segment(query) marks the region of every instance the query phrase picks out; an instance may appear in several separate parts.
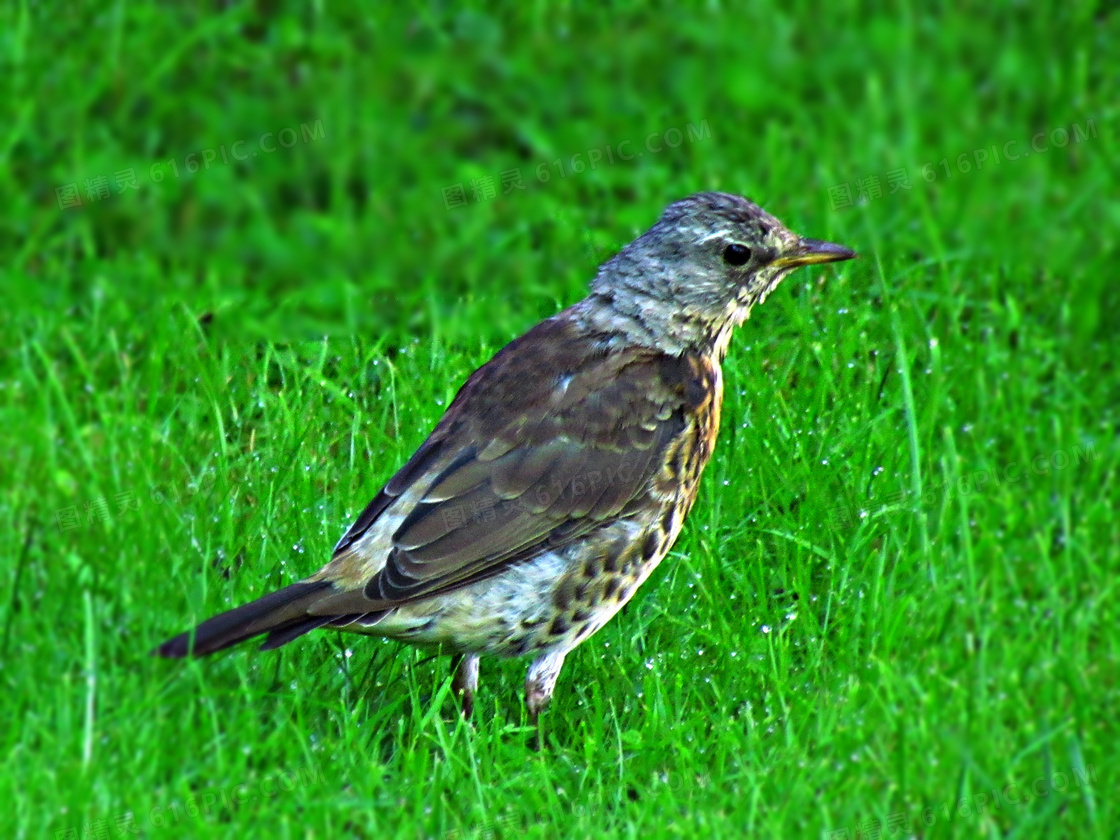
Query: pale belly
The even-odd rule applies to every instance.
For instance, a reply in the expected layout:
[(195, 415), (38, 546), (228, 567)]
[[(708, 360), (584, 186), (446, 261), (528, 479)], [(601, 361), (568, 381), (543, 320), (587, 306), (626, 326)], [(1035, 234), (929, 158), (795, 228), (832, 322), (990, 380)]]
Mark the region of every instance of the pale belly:
[(449, 593), (400, 607), (373, 625), (351, 624), (345, 630), (392, 638), (412, 644), (441, 647), (459, 652), (511, 657), (547, 650), (573, 648), (602, 627), (626, 604), (667, 553), (679, 533), (683, 516), (667, 507), (646, 514), (617, 521), (573, 544), (503, 570), (500, 574)]

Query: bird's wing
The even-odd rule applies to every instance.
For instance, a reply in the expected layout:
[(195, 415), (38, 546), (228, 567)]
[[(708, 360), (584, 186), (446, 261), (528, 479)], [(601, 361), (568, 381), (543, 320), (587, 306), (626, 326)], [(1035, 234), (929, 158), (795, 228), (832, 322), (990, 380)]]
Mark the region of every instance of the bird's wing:
[[(351, 615), (377, 612), (466, 585), (549, 548), (562, 545), (622, 514), (651, 490), (670, 450), (690, 422), (690, 415), (713, 398), (719, 377), (709, 360), (692, 356), (672, 356), (648, 349), (608, 349), (583, 335), (569, 322), (554, 317), (505, 348), (469, 379), (427, 441), (376, 497), (339, 542), (332, 561), (310, 580), (332, 582), (332, 590), (307, 609), (310, 615)], [(393, 529), (386, 540), (385, 522)]]

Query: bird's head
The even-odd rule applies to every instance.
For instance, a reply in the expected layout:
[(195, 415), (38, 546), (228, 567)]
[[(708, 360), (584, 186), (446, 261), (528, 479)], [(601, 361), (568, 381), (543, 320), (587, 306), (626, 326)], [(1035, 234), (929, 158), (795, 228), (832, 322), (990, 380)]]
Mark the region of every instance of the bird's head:
[(857, 255), (851, 249), (828, 242), (800, 237), (751, 201), (735, 195), (710, 192), (696, 194), (671, 204), (653, 227), (601, 267), (592, 286), (593, 294), (610, 299), (620, 309), (646, 321), (653, 330), (679, 342), (691, 344), (719, 341), (725, 345), (730, 328), (743, 322), (754, 305), (762, 302), (791, 271), (800, 266), (851, 259)]

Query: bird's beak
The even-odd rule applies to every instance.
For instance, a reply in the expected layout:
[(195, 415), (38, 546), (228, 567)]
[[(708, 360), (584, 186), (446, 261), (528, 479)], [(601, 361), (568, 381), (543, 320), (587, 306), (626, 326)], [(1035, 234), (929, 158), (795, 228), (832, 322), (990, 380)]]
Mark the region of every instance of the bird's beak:
[(789, 251), (773, 261), (772, 266), (793, 268), (808, 265), (853, 259), (857, 256), (855, 252), (843, 246), (825, 241), (803, 238)]

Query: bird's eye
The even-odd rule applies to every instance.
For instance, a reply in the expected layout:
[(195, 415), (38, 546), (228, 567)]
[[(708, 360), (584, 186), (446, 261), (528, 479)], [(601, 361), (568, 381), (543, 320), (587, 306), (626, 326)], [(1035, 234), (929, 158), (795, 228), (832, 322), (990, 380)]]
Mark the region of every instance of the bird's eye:
[(751, 259), (751, 250), (742, 244), (732, 243), (725, 248), (723, 255), (724, 261), (733, 266), (742, 266)]

